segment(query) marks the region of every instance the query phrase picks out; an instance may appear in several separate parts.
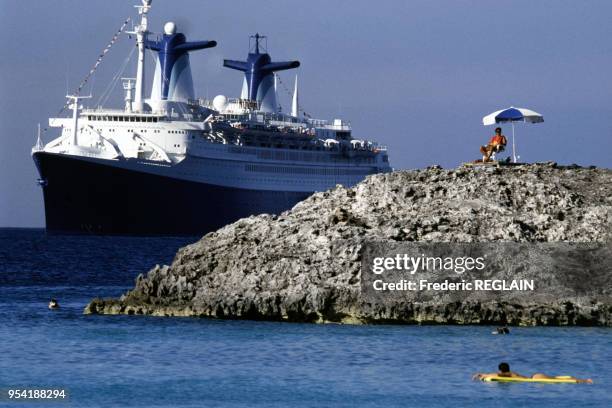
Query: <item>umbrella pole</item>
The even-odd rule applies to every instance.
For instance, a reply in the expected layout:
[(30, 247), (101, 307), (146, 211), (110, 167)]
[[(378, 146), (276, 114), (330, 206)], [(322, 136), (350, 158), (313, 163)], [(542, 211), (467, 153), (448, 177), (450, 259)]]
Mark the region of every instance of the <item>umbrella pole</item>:
[(516, 163), (517, 161), (516, 153), (515, 148), (515, 129), (514, 122), (511, 122), (512, 126), (512, 140), (513, 158), (513, 162)]

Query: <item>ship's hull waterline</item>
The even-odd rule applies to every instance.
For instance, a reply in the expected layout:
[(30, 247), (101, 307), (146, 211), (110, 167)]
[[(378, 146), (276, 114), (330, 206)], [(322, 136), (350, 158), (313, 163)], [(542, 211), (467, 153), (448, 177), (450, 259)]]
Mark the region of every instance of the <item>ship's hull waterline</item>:
[(47, 232), (57, 233), (121, 234), (132, 235), (201, 235), (220, 228), (241, 218), (264, 213), (278, 214), (288, 209), (309, 196), (312, 192), (250, 190), (195, 182), (118, 167), (105, 165), (85, 158), (36, 151), (33, 156), (39, 171), (44, 197)]

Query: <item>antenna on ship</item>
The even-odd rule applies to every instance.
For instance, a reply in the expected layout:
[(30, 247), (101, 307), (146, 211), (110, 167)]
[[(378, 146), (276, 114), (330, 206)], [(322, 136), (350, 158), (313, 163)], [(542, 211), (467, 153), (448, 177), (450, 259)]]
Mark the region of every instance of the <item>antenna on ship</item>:
[[(261, 35), (258, 33), (256, 33), (256, 34), (249, 37), (249, 39), (254, 39), (255, 41), (255, 45), (254, 50), (255, 48), (255, 54), (260, 54), (260, 40), (262, 39), (266, 39), (266, 42), (267, 40), (267, 36)], [(263, 47), (266, 52), (267, 52), (267, 42), (265, 47)]]
[(148, 12), (150, 12), (152, 0), (142, 0), (142, 5), (135, 6), (138, 10), (141, 19), (140, 24), (129, 34), (135, 34), (137, 40), (138, 54), (134, 101), (133, 106), (134, 111), (139, 112), (144, 112), (144, 101), (143, 96), (144, 92), (145, 70), (145, 43), (148, 32)]

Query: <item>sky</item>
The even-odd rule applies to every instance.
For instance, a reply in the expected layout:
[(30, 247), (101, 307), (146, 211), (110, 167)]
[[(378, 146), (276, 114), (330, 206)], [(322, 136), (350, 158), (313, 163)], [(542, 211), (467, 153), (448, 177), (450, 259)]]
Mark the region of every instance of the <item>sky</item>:
[[(436, 164), (449, 168), (480, 157), (478, 150), (490, 137), (494, 128), (482, 126), (482, 116), (507, 106), (527, 107), (544, 115), (545, 123), (516, 125), (517, 152), (523, 162), (549, 161), (612, 168), (612, 1), (541, 0), (537, 1), (443, 0), (371, 0), (265, 0), (259, 1), (153, 0), (149, 29), (160, 33), (165, 21), (174, 21), (190, 40), (216, 40), (219, 46), (190, 56), (196, 94), (211, 98), (219, 94), (237, 98), (242, 84), (241, 73), (221, 67), (223, 59), (246, 59), (250, 36), (256, 32), (268, 35), (268, 50), (274, 60), (301, 60), (299, 70), (281, 72), (280, 103), (289, 112), (290, 94), (296, 72), (299, 78), (301, 108), (316, 118), (341, 118), (351, 121), (354, 137), (376, 141), (388, 147), (391, 164), (396, 169), (414, 169)], [(30, 153), (36, 139), (36, 126), (57, 114), (69, 92), (73, 92), (127, 16), (136, 17), (135, 0), (54, 0), (42, 1), (0, 0), (0, 28), (2, 35), (0, 73), (0, 227), (44, 227), (43, 199)], [(94, 97), (85, 103), (94, 107), (135, 44), (123, 35), (104, 59), (92, 81), (82, 93), (92, 93)], [(122, 90), (117, 86), (105, 106), (122, 107)], [(135, 76), (135, 58), (131, 59), (123, 76)], [(46, 143), (58, 135), (51, 131), (42, 136)], [(511, 136), (511, 127), (504, 127), (504, 134)]]

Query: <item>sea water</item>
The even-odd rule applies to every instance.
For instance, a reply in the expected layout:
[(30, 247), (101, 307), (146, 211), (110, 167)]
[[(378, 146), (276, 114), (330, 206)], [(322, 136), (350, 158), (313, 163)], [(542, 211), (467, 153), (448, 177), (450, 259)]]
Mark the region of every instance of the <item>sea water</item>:
[[(120, 407), (312, 407), (316, 406), (493, 407), (612, 407), (612, 330), (605, 328), (512, 328), (511, 335), (492, 335), (493, 326), (371, 326), (325, 325), (135, 316), (83, 316), (84, 306), (94, 297), (119, 296), (131, 287), (136, 276), (158, 263), (169, 263), (178, 248), (198, 239), (68, 236), (50, 236), (39, 230), (4, 230), (0, 230), (0, 389), (65, 389), (69, 397), (64, 401), (36, 402), (31, 406)], [(494, 371), (500, 361), (509, 362), (512, 369), (525, 375), (536, 372), (594, 378), (595, 384), (502, 384), (471, 381), (473, 372)], [(5, 395), (0, 398), (0, 406), (13, 407), (29, 405), (8, 400)], [(46, 304), (55, 296), (62, 308), (50, 311)]]

